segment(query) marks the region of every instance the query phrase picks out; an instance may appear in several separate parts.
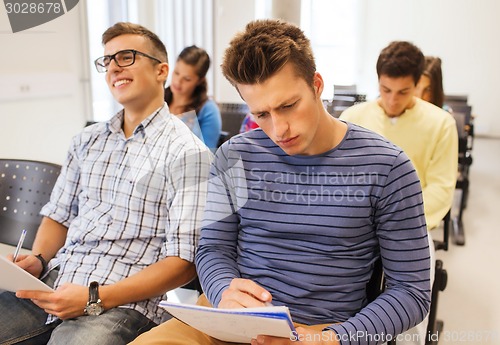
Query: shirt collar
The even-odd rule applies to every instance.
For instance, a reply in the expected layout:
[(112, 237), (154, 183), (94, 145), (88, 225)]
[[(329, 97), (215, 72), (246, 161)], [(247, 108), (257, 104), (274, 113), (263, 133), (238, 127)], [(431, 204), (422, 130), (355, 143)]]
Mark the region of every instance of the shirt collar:
[[(143, 131), (145, 131), (145, 135), (152, 136), (159, 132), (164, 126), (166, 122), (167, 117), (164, 115), (168, 114), (168, 108), (165, 103), (161, 107), (157, 109), (140, 123), (134, 130), (133, 133), (134, 136)], [(112, 133), (122, 133), (122, 126), (124, 115), (124, 108), (117, 113), (108, 121), (107, 126), (108, 131)]]

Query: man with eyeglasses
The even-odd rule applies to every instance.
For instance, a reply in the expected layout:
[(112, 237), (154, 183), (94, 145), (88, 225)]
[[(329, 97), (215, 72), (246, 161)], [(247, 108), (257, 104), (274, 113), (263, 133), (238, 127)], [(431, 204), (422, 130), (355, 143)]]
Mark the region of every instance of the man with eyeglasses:
[(23, 291), (0, 293), (0, 343), (59, 344), (121, 344), (129, 342), (167, 317), (157, 306), (164, 293), (187, 283), (195, 277), (194, 257), (205, 200), (208, 171), (212, 157), (207, 147), (178, 119), (170, 114), (164, 100), (164, 85), (169, 71), (166, 48), (157, 35), (139, 25), (128, 23), (117, 23), (103, 33), (104, 56), (95, 60), (96, 69), (103, 74), (113, 96), (124, 108), (108, 121), (90, 126), (74, 138), (64, 166), (52, 193), (50, 201), (41, 211), (44, 217), (32, 249), (32, 255), (19, 255), (16, 264), (54, 288), (55, 292)]

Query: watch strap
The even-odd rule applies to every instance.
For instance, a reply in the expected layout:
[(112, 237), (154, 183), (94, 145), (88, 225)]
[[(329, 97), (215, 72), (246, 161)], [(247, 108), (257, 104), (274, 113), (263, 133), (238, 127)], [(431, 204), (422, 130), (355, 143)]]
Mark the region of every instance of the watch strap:
[(34, 256), (41, 262), (42, 266), (42, 270), (40, 274), (40, 278), (42, 278), (46, 273), (48, 269), (48, 264), (46, 260), (45, 260), (41, 254), (38, 254)]
[(99, 294), (98, 290), (99, 286), (99, 283), (95, 281), (94, 281), (90, 283), (89, 288), (89, 303), (97, 303), (99, 299)]

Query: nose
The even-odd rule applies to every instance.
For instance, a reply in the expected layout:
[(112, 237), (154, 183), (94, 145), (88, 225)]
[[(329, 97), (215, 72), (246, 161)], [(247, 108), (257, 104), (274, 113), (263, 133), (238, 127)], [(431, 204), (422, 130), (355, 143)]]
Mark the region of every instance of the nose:
[(284, 116), (276, 115), (271, 115), (272, 119), (273, 126), (274, 132), (277, 138), (281, 139), (285, 138), (289, 128), (289, 125), (287, 120)]
[(123, 68), (119, 66), (118, 65), (115, 59), (111, 59), (111, 60), (108, 66), (107, 67), (107, 71), (110, 72), (114, 71), (115, 70), (120, 70)]
[(390, 105), (394, 105), (398, 104), (399, 100), (399, 95), (395, 94), (391, 94), (393, 95), (390, 95), (388, 100)]

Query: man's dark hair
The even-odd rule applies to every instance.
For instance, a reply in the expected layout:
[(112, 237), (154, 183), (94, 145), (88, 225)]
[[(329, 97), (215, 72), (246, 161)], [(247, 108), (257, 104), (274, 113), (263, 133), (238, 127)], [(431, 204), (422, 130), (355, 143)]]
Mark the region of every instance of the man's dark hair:
[(381, 51), (376, 66), (379, 80), (382, 75), (386, 75), (392, 78), (411, 76), (413, 78), (415, 85), (417, 84), (423, 71), (425, 64), (425, 59), (421, 50), (412, 43), (405, 41), (394, 41)]
[(265, 81), (283, 68), (285, 64), (289, 62), (293, 64), (297, 76), (303, 78), (312, 88), (316, 66), (310, 42), (301, 29), (294, 25), (280, 20), (269, 20), (257, 20), (247, 24), (245, 31), (236, 35), (225, 52), (222, 65), (221, 64), (223, 74), (232, 85), (241, 84), (257, 84)]

